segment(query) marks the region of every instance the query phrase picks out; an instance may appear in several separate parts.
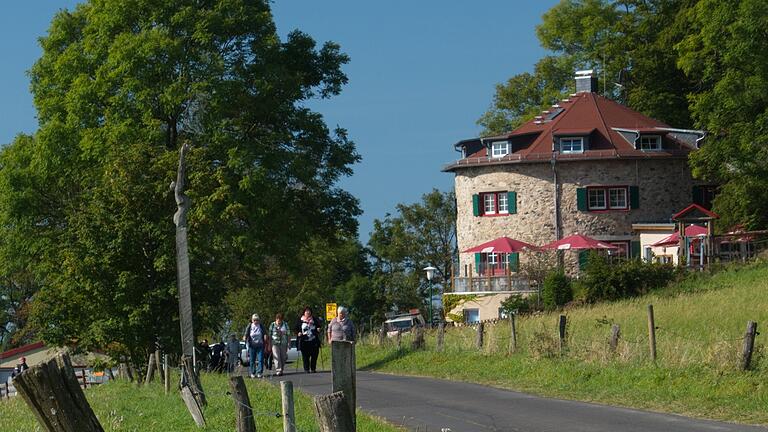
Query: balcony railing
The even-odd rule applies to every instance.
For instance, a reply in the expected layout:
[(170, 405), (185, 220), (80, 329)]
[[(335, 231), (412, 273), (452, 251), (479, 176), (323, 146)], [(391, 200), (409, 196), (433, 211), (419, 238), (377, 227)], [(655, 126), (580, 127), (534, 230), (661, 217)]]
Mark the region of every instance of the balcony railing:
[(461, 277), (454, 277), (450, 286), (446, 293), (462, 294), (467, 293), (494, 292), (506, 293), (521, 292), (532, 292), (528, 279), (520, 276), (506, 275), (497, 275), (495, 276)]

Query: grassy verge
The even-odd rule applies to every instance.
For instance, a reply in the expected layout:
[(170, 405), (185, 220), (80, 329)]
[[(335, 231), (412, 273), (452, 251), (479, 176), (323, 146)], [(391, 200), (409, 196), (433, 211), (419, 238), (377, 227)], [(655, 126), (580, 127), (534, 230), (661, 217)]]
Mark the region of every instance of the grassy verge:
[[(141, 387), (121, 380), (104, 385), (88, 389), (86, 395), (105, 431), (199, 431), (190, 416), (177, 392), (165, 395), (161, 385), (157, 384)], [(235, 430), (235, 420), (233, 400), (228, 393), (227, 376), (204, 374), (202, 384), (207, 393), (209, 405), (204, 411), (207, 423), (207, 430), (220, 431)], [(246, 380), (249, 395), (256, 418), (257, 431), (282, 431), (282, 419), (274, 415), (281, 410), (280, 392), (278, 387), (261, 380)], [(0, 400), (0, 430), (11, 432), (28, 432), (42, 430), (20, 396), (9, 400)], [(319, 430), (315, 420), (311, 397), (296, 391), (295, 396), (297, 424), (297, 430), (304, 432)], [(358, 412), (358, 430), (367, 432), (396, 431), (403, 430)]]
[[(447, 331), (444, 353), (435, 352), (433, 333), (428, 334), (426, 350), (397, 349), (391, 342), (381, 348), (372, 341), (362, 341), (357, 352), (358, 366), (383, 372), (404, 373), (480, 383), (547, 396), (596, 402), (724, 420), (768, 425), (768, 358), (765, 347), (766, 336), (758, 336), (751, 371), (738, 371), (739, 356), (747, 320), (757, 321), (761, 326), (768, 324), (768, 265), (760, 264), (726, 270), (710, 277), (695, 277), (675, 286), (643, 297), (563, 311), (568, 318), (567, 350), (561, 357), (558, 346), (556, 325), (559, 313), (517, 318), (518, 349), (513, 355), (507, 355), (510, 333), (508, 320), (486, 326), (486, 343), (482, 351), (474, 347), (475, 329), (470, 327), (452, 328)], [(649, 360), (647, 336), (647, 304), (654, 304), (657, 327), (658, 360), (655, 365)], [(621, 326), (621, 338), (616, 354), (609, 351), (610, 328), (615, 322)], [(410, 346), (405, 337), (403, 347)]]

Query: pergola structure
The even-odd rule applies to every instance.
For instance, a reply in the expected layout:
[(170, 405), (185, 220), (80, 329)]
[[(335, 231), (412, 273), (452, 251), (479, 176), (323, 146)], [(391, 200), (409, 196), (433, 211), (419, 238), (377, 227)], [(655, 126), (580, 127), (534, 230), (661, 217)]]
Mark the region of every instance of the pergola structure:
[(707, 230), (706, 235), (699, 244), (699, 266), (703, 268), (706, 260), (706, 264), (711, 264), (714, 251), (714, 219), (720, 219), (718, 215), (696, 204), (692, 204), (673, 216), (672, 219), (677, 225), (677, 232), (685, 234), (679, 237), (678, 258), (686, 257), (686, 266), (691, 267), (692, 252), (690, 247), (692, 238), (687, 235), (686, 227), (691, 224), (703, 225)]

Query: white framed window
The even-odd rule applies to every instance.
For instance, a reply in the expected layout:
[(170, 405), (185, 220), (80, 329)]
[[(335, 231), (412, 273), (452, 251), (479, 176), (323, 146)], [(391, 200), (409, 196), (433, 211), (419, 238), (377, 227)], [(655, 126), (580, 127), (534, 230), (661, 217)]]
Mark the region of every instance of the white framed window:
[(591, 210), (625, 210), (629, 209), (629, 194), (628, 187), (624, 186), (610, 186), (606, 187), (590, 187), (587, 189), (588, 209)]
[(497, 193), (498, 207), (498, 213), (501, 214), (508, 214), (509, 211), (508, 194), (503, 192), (499, 192), (501, 193)]
[(583, 137), (564, 137), (560, 139), (560, 149), (561, 153), (582, 153), (584, 150), (584, 141)]
[(502, 157), (510, 153), (510, 145), (509, 141), (495, 141), (497, 142), (492, 142), (491, 147), (492, 153), (491, 151), (492, 157)]
[(488, 194), (483, 194), (484, 214), (496, 214), (496, 193), (486, 193)]
[(661, 135), (641, 135), (639, 139), (639, 144), (640, 150), (647, 151), (658, 151), (662, 149), (661, 142), (662, 144)]
[(605, 188), (588, 188), (588, 206), (590, 210), (600, 210), (607, 209), (606, 200)]
[(627, 188), (623, 187), (616, 187), (614, 188), (609, 188), (608, 191), (609, 198), (608, 203), (608, 207), (612, 209), (624, 209), (628, 208)]

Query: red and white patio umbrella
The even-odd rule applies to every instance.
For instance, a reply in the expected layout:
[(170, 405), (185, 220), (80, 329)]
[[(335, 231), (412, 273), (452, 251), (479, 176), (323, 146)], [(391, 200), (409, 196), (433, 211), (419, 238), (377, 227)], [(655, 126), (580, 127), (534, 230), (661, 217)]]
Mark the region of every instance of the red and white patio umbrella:
[(534, 250), (538, 249), (536, 246), (517, 240), (506, 237), (501, 237), (463, 251), (463, 253), (512, 253), (521, 252), (527, 250)]
[[(654, 243), (650, 244), (650, 246), (655, 247), (674, 246), (679, 245), (680, 237), (679, 232), (677, 231), (672, 234)], [(708, 235), (708, 231), (706, 227), (695, 225), (690, 225), (685, 228), (685, 237), (704, 237)]]
[(575, 234), (553, 242), (552, 242), (540, 247), (539, 249), (546, 250), (587, 250), (600, 249), (613, 250), (618, 249), (618, 247), (580, 234)]

